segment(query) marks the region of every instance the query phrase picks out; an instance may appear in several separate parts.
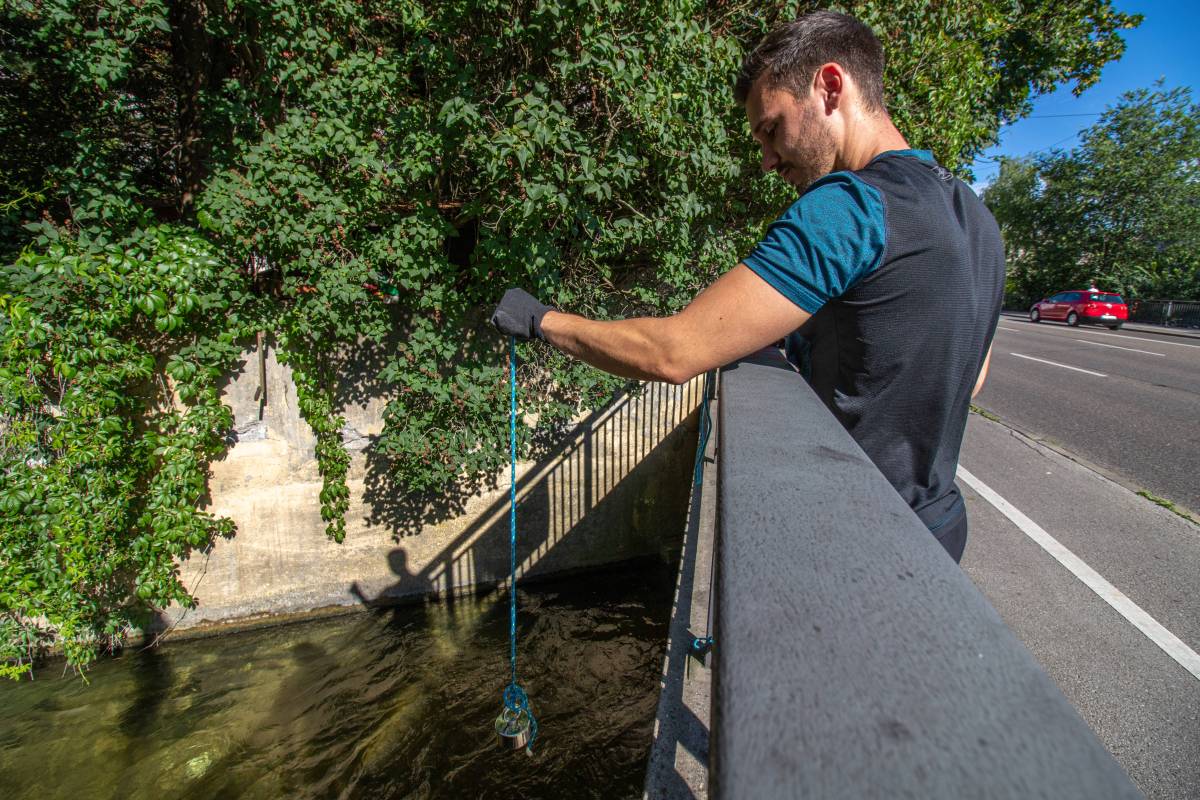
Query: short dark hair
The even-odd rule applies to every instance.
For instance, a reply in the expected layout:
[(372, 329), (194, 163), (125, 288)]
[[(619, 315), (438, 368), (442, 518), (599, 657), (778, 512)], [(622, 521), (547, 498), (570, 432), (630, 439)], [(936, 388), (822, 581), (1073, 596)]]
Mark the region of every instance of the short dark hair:
[(832, 11), (816, 11), (775, 27), (744, 59), (734, 89), (735, 98), (740, 105), (744, 105), (756, 80), (767, 73), (769, 88), (786, 90), (798, 97), (806, 95), (813, 76), (822, 64), (834, 62), (842, 66), (858, 86), (865, 105), (869, 110), (884, 111), (883, 77), (885, 62), (882, 45), (870, 27), (853, 17)]

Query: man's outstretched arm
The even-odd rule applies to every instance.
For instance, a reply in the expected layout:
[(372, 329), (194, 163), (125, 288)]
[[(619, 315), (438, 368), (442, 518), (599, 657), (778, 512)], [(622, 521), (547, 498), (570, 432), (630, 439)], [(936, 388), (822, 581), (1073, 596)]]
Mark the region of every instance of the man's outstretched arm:
[(493, 323), (503, 332), (529, 338), (539, 336), (569, 355), (618, 376), (681, 383), (712, 368), (722, 366), (778, 340), (802, 325), (811, 316), (741, 263), (700, 293), (685, 309), (669, 317), (598, 321), (546, 308), (530, 298), (507, 294), (493, 316)]

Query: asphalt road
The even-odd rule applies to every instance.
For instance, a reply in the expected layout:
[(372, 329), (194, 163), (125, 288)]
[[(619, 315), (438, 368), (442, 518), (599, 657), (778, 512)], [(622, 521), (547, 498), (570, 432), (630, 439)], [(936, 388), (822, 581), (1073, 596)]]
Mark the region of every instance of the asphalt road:
[(1078, 455), (1128, 487), (1143, 489), (1194, 512), (1200, 512), (1200, 339), (1085, 326), (1072, 328), (1060, 323), (1031, 323), (1026, 319), (1003, 316), (994, 342), (990, 375), (975, 404), (999, 416), (1005, 423), (1055, 447)]
[(1150, 800), (1198, 800), (1200, 788), (1200, 527), (1134, 493), (1140, 487), (1196, 510), (1200, 505), (1200, 340), (1033, 323), (1005, 317), (994, 346), (991, 376), (976, 403), (1001, 418), (999, 423), (972, 413), (961, 453), (959, 481), (968, 507), (970, 534), (962, 566), (1063, 691), (1108, 750)]
[[(1154, 504), (1066, 456), (1001, 425), (972, 414), (959, 464), (973, 479), (1018, 510), (1113, 588), (1098, 592), (960, 476), (971, 528), (962, 566), (1149, 800), (1195, 800), (1200, 797), (1200, 655), (1200, 591), (1200, 527)], [(1127, 615), (1134, 607), (1180, 643), (1171, 653)]]

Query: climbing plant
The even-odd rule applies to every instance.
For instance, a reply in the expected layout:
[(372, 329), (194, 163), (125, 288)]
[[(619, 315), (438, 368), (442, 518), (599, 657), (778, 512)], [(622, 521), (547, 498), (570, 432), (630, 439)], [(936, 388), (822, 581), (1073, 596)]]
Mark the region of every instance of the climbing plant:
[(6, 659), (26, 667), (50, 629), (58, 633), (72, 663), (87, 663), (98, 645), (121, 638), (128, 625), (143, 618), (147, 603), (192, 602), (179, 580), (176, 560), (232, 531), (232, 524), (196, 509), (205, 492), (205, 463), (224, 449), (224, 433), (232, 422), (229, 409), (221, 403), (217, 383), (238, 350), (236, 328), (224, 323), (236, 281), (206, 240), (181, 227), (149, 225), (111, 243), (61, 237), (39, 249), (28, 249), (6, 270), (0, 309), (5, 324), (0, 342), (0, 454), (5, 484), (0, 493), (0, 627)]
[[(338, 380), (365, 343), (386, 353), (375, 377), (386, 389), (385, 427), (373, 445), (395, 494), (447, 493), (502, 466), (505, 456), (504, 343), (487, 329), (486, 314), (506, 286), (522, 285), (560, 307), (599, 317), (672, 312), (734, 262), (791, 196), (787, 186), (757, 171), (757, 157), (729, 88), (742, 52), (773, 24), (816, 5), (719, 0), (517, 0), (4, 0), (0, 10), (0, 256), (7, 265), (0, 280), (0, 629), (12, 673), (51, 635), (63, 640), (71, 663), (82, 663), (155, 608), (191, 602), (176, 565), (232, 530), (229, 522), (200, 512), (208, 462), (222, 454), (232, 419), (218, 397), (221, 377), (260, 332), (292, 369), (302, 414), (316, 434), (323, 516), (333, 539), (343, 538), (349, 497)], [(993, 139), (1000, 122), (1023, 114), (1031, 96), (1069, 80), (1084, 89), (1122, 49), (1119, 31), (1137, 22), (1102, 0), (1051, 2), (874, 0), (843, 5), (876, 27), (888, 47), (890, 107), (910, 139), (958, 170)], [(612, 395), (613, 380), (540, 346), (523, 348), (524, 405), (538, 429), (522, 431), (522, 446)]]

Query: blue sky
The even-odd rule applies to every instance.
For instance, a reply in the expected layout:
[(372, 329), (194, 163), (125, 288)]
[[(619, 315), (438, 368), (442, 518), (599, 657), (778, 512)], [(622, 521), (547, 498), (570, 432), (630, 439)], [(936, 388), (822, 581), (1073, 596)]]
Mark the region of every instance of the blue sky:
[(1122, 12), (1143, 14), (1144, 20), (1137, 29), (1122, 32), (1127, 46), (1121, 59), (1104, 66), (1099, 82), (1076, 98), (1068, 85), (1034, 100), (1032, 115), (1000, 130), (999, 144), (985, 151), (973, 164), (977, 189), (990, 182), (998, 172), (997, 156), (1018, 156), (1053, 148), (1069, 148), (1077, 143), (1077, 134), (1097, 121), (1100, 113), (1126, 91), (1149, 86), (1161, 76), (1167, 88), (1189, 86), (1200, 94), (1200, 2), (1184, 0), (1117, 0), (1114, 4)]

